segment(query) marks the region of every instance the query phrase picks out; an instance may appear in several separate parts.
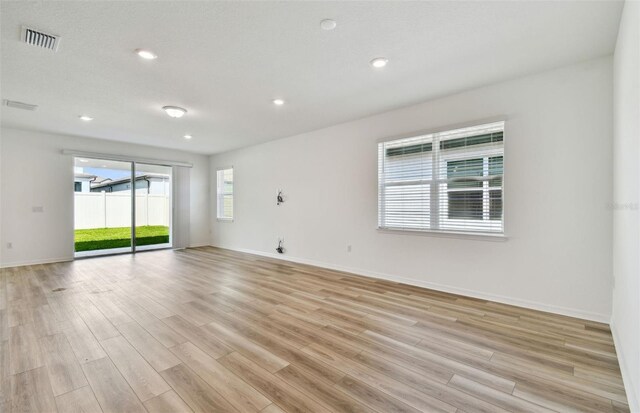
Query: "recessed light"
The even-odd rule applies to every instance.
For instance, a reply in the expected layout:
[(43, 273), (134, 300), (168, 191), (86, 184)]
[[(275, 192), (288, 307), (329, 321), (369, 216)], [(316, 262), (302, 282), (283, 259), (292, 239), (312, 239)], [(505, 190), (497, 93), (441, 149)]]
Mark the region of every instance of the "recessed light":
[(322, 29), (327, 31), (335, 29), (337, 25), (336, 21), (332, 19), (325, 19), (320, 22), (320, 26)]
[(388, 59), (383, 57), (379, 57), (370, 61), (371, 66), (375, 68), (382, 68), (386, 66), (388, 62)]
[(79, 118), (84, 121), (92, 121), (94, 118), (90, 116), (86, 115), (80, 115)]
[(171, 117), (175, 118), (179, 118), (183, 116), (187, 113), (187, 110), (183, 108), (175, 106), (164, 106), (162, 109)]
[(193, 138), (193, 136), (189, 134), (185, 135), (184, 134), (184, 139), (189, 140)]
[(285, 101), (283, 99), (277, 98), (272, 101), (275, 105), (280, 106), (284, 105)]
[(143, 49), (136, 49), (135, 52), (139, 56), (144, 59), (149, 60), (153, 60), (157, 58), (158, 57), (156, 54), (149, 50)]

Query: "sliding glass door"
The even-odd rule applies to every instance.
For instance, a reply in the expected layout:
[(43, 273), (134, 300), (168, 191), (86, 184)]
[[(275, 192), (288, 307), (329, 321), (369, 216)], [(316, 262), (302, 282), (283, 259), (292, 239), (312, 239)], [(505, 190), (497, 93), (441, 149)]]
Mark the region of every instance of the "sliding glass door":
[(74, 161), (74, 208), (75, 257), (132, 252), (143, 250), (171, 247), (171, 167), (92, 158), (76, 157)]
[(135, 245), (137, 251), (171, 247), (170, 233), (171, 221), (171, 190), (172, 168), (166, 166), (135, 163), (136, 187), (135, 206), (136, 210), (135, 223)]

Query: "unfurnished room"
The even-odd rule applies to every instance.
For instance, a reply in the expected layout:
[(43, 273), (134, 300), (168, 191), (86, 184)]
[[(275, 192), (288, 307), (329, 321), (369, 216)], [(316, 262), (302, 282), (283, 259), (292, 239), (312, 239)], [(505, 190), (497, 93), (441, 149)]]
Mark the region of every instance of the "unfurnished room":
[(640, 0), (382, 1), (0, 1), (0, 412), (15, 413), (214, 413), (437, 412), (456, 413), (527, 412), (640, 413)]

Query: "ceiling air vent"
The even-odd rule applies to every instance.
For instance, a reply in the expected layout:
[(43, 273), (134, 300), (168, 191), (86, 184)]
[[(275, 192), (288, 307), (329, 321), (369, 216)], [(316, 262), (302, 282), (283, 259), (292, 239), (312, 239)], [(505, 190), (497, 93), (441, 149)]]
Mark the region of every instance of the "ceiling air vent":
[(13, 108), (27, 110), (32, 111), (36, 110), (38, 106), (36, 105), (24, 103), (23, 102), (13, 101), (5, 99), (4, 101), (3, 99), (3, 105)]
[(46, 33), (27, 27), (22, 26), (22, 40), (27, 43), (31, 45), (48, 49), (57, 52), (59, 45), (60, 41), (60, 37), (56, 35)]

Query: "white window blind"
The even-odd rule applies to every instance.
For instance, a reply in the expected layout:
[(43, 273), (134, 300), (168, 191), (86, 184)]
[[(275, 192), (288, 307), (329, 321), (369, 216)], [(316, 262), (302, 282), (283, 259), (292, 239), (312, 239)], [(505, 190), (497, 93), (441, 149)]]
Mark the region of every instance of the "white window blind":
[(225, 169), (221, 169), (217, 171), (217, 218), (220, 220), (233, 220), (234, 189), (233, 178), (233, 168), (227, 168)]
[(503, 188), (504, 136), (504, 122), (493, 123), (383, 142), (378, 145), (379, 162), (379, 189), (378, 193), (379, 209), (378, 227), (384, 229), (471, 233), (504, 234)]

